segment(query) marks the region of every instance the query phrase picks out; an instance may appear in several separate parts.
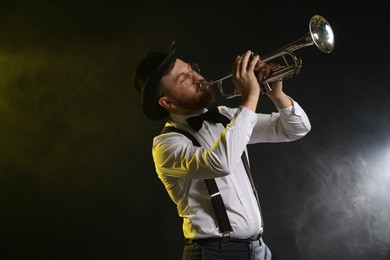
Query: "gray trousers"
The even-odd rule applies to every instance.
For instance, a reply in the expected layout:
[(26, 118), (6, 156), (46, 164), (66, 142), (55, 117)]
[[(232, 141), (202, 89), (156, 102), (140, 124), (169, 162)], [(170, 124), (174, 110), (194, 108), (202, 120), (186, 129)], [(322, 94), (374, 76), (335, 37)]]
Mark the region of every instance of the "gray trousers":
[(251, 241), (247, 242), (237, 241), (225, 241), (221, 240), (209, 241), (194, 241), (190, 243), (186, 243), (183, 250), (183, 255), (182, 260), (271, 260), (271, 254), (270, 250), (263, 241), (261, 237), (259, 240)]

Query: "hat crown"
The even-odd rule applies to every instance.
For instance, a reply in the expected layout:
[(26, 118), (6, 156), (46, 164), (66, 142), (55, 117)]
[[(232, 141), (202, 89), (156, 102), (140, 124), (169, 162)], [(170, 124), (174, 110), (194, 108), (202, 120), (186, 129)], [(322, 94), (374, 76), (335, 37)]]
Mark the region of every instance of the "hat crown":
[(143, 87), (144, 89), (145, 84), (152, 73), (157, 70), (159, 66), (164, 60), (167, 56), (167, 54), (165, 54), (157, 52), (150, 52), (146, 54), (145, 55), (142, 61), (138, 66), (137, 68), (133, 79), (136, 92), (140, 95), (142, 95)]

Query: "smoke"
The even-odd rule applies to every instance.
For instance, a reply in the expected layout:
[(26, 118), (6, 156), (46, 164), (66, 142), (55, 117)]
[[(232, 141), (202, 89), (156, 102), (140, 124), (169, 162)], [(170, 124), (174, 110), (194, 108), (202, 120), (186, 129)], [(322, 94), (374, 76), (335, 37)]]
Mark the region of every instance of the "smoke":
[(299, 210), (300, 214), (295, 218), (296, 232), (296, 242), (301, 254), (307, 259), (384, 259), (389, 255), (390, 243), (390, 227), (389, 223), (390, 211), (390, 142), (384, 142), (378, 147), (370, 147), (361, 142), (364, 149), (356, 149), (356, 143), (322, 150), (316, 149), (311, 159), (310, 177), (306, 176), (308, 194), (306, 194)]

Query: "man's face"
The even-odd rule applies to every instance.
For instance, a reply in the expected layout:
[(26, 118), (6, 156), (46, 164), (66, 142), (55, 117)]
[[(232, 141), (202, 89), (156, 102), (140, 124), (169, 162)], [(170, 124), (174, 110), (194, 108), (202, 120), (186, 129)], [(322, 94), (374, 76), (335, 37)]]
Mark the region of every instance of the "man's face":
[(165, 97), (175, 104), (177, 107), (181, 109), (197, 111), (209, 106), (215, 101), (215, 96), (213, 91), (209, 87), (200, 91), (199, 84), (201, 82), (205, 82), (205, 79), (192, 68), (191, 65), (179, 59), (177, 59), (172, 70), (166, 75), (162, 79), (162, 83), (165, 87)]

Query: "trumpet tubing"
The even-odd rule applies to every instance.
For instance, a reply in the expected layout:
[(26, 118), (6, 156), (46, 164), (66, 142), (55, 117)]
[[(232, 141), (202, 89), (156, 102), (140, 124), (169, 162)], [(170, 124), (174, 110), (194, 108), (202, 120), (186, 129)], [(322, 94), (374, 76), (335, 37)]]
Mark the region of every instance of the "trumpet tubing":
[[(325, 53), (329, 53), (333, 51), (335, 42), (333, 30), (327, 20), (323, 17), (319, 15), (313, 15), (309, 22), (309, 32), (297, 40), (271, 53), (261, 57), (261, 62), (269, 62), (277, 58), (282, 58), (284, 62), (284, 65), (280, 66), (277, 70), (273, 71), (269, 78), (263, 81), (260, 86), (262, 89), (261, 93), (265, 93), (272, 90), (269, 84), (277, 80), (287, 79), (292, 77), (300, 72), (302, 65), (302, 60), (295, 55), (293, 51), (309, 46), (314, 45), (321, 51)], [(224, 92), (222, 82), (226, 79), (231, 77), (233, 73), (227, 73), (217, 79), (208, 82), (200, 83), (200, 89), (204, 89), (210, 86), (217, 85), (220, 94), (225, 98), (232, 98), (241, 95), (236, 91), (229, 94)]]

